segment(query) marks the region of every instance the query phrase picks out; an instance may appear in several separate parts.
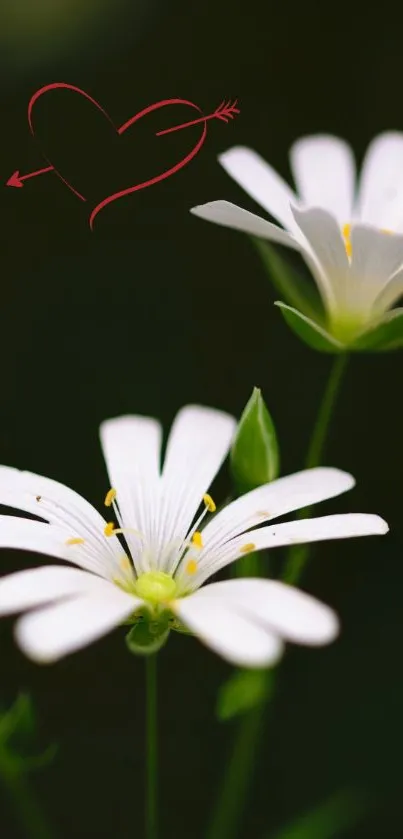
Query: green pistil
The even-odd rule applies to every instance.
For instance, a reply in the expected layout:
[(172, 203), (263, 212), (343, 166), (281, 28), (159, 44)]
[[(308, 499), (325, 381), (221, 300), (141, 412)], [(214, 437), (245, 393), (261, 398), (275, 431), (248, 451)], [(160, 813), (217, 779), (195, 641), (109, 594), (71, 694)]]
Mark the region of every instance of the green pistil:
[(174, 598), (177, 592), (177, 584), (172, 576), (162, 571), (152, 571), (140, 575), (134, 583), (132, 589), (133, 593), (142, 599), (153, 604), (168, 602)]

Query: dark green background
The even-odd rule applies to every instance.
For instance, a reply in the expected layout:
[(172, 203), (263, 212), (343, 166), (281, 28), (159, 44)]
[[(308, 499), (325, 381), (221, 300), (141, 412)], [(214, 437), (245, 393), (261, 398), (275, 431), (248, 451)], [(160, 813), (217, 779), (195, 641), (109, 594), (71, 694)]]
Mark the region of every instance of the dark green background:
[[(33, 43), (31, 57), (13, 52), (2, 56), (0, 182), (4, 182), (17, 167), (25, 174), (44, 165), (40, 149), (46, 146), (91, 198), (90, 203), (181, 155), (199, 129), (151, 144), (152, 119), (119, 145), (94, 113), (67, 95), (37, 106), (38, 144), (29, 136), (25, 106), (35, 89), (57, 80), (81, 86), (99, 100), (118, 124), (153, 101), (177, 96), (193, 100), (207, 113), (225, 97), (238, 97), (242, 114), (231, 124), (209, 123), (207, 143), (194, 161), (174, 178), (113, 205), (97, 218), (94, 234), (88, 228), (88, 209), (53, 174), (28, 182), (23, 190), (1, 188), (1, 279), (0, 334), (1, 359), (0, 461), (46, 474), (72, 486), (100, 507), (108, 486), (96, 435), (100, 420), (129, 411), (155, 415), (168, 424), (179, 407), (190, 400), (240, 413), (253, 385), (261, 386), (279, 430), (284, 474), (300, 467), (331, 360), (307, 350), (286, 328), (273, 302), (275, 294), (247, 237), (193, 219), (187, 210), (194, 204), (222, 197), (256, 209), (216, 163), (216, 155), (235, 143), (251, 145), (288, 177), (287, 148), (301, 134), (325, 130), (347, 137), (360, 159), (371, 136), (384, 129), (403, 129), (400, 16), (397, 7), (256, 2), (236, 6), (227, 0), (201, 3), (159, 3), (137, 17), (135, 3), (119, 5), (114, 19), (94, 35), (44, 60)], [(359, 484), (354, 491), (320, 510), (380, 512), (392, 525), (389, 537), (323, 545), (303, 580), (303, 586), (334, 606), (342, 616), (343, 634), (335, 646), (322, 651), (290, 648), (282, 669), (274, 723), (267, 726), (247, 817), (239, 832), (242, 839), (257, 839), (340, 787), (355, 785), (368, 791), (372, 808), (366, 821), (347, 835), (361, 839), (401, 836), (402, 670), (402, 429), (400, 399), (402, 355), (355, 357), (349, 368), (325, 461), (353, 472)], [(10, 620), (0, 626), (0, 700), (9, 704), (21, 688), (32, 692), (38, 711), (41, 741), (61, 744), (56, 762), (34, 779), (62, 839), (93, 837), (143, 837), (144, 662), (126, 655), (122, 630), (49, 669), (30, 665), (13, 645)], [(231, 669), (193, 639), (175, 635), (160, 657), (160, 710), (162, 839), (202, 839), (221, 776), (233, 726), (214, 722), (215, 693)], [(32, 555), (3, 552), (0, 558), (4, 573), (38, 562)], [(19, 838), (5, 799), (0, 818), (5, 839)], [(225, 470), (215, 489), (221, 499), (229, 487)], [(190, 117), (178, 110), (178, 122)]]

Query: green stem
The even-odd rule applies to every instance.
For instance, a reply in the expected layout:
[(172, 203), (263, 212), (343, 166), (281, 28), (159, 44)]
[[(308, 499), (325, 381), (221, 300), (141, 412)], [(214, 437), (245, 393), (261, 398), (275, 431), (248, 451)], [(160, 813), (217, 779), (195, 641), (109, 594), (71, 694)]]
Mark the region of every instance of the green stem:
[(239, 724), (238, 729), (216, 809), (215, 809), (209, 830), (206, 835), (206, 839), (229, 839), (237, 833), (251, 782), (256, 754), (256, 746), (263, 719), (264, 705), (262, 704), (250, 712), (245, 714)]
[(330, 424), (332, 418), (333, 412), (349, 357), (347, 354), (339, 354), (336, 358), (332, 366), (313, 431), (309, 446), (305, 464), (305, 468), (311, 468), (319, 465), (321, 461)]
[(146, 839), (157, 839), (158, 833), (157, 792), (157, 774), (158, 770), (157, 739), (157, 658), (156, 654), (146, 656), (146, 738), (147, 760), (147, 780), (146, 803)]
[[(331, 370), (314, 427), (305, 462), (305, 468), (313, 468), (320, 464), (324, 450), (334, 409), (348, 360), (348, 354), (341, 354), (336, 357)], [(308, 543), (290, 548), (282, 579), (286, 583), (294, 585), (299, 581), (310, 554), (311, 547)], [(313, 506), (299, 511), (298, 518), (307, 518), (312, 514)]]
[(27, 837), (31, 839), (52, 839), (53, 833), (45, 818), (38, 801), (23, 771), (11, 771), (5, 766), (0, 769), (1, 776), (8, 793), (9, 797), (13, 804), (20, 823), (24, 830)]
[[(244, 715), (239, 724), (231, 757), (209, 831), (206, 839), (232, 839), (237, 835), (244, 806), (253, 777), (253, 768), (258, 751), (263, 720), (268, 703), (263, 703)], [(309, 446), (305, 464), (306, 468), (311, 468), (319, 464), (322, 456), (335, 404), (348, 359), (348, 355), (338, 355), (334, 361), (320, 407)], [(299, 546), (295, 548), (291, 548), (283, 577), (286, 582), (295, 583), (302, 572), (309, 554), (309, 546)], [(306, 508), (300, 512), (299, 517), (303, 518), (310, 514), (312, 508)], [(267, 679), (271, 675), (273, 671), (267, 671)]]

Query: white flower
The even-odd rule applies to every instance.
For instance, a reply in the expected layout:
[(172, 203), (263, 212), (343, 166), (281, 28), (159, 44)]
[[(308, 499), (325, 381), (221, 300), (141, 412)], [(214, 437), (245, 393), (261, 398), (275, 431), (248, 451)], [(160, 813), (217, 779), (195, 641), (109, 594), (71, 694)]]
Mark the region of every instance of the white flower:
[[(301, 138), (290, 149), (290, 163), (299, 195), (253, 150), (236, 146), (218, 158), (227, 172), (259, 204), (283, 226), (278, 226), (229, 202), (221, 200), (194, 207), (191, 212), (203, 218), (292, 248), (299, 251), (313, 274), (326, 311), (325, 329), (336, 350), (365, 334), (367, 330), (384, 327), (376, 336), (378, 342), (389, 334), (388, 345), (403, 337), (403, 308), (387, 312), (403, 295), (403, 133), (389, 132), (379, 136), (372, 141), (366, 153), (357, 189), (354, 157), (351, 148), (340, 138), (324, 135)], [(379, 346), (373, 336), (372, 345)]]
[[(283, 640), (315, 645), (328, 643), (337, 635), (337, 619), (332, 610), (292, 587), (265, 579), (235, 579), (202, 586), (208, 578), (250, 550), (353, 536), (386, 533), (385, 521), (374, 515), (337, 515), (261, 527), (262, 523), (337, 495), (353, 487), (353, 477), (334, 468), (311, 469), (278, 480), (250, 492), (213, 515), (216, 505), (206, 492), (228, 452), (236, 421), (225, 413), (197, 406), (185, 406), (177, 415), (168, 440), (163, 470), (160, 475), (161, 425), (154, 419), (130, 415), (103, 422), (99, 433), (112, 487), (104, 502), (113, 508), (119, 526), (106, 521), (81, 495), (53, 480), (6, 466), (0, 467), (0, 503), (42, 517), (44, 521), (0, 515), (0, 547), (34, 551), (70, 562), (83, 570), (52, 565), (18, 572), (0, 579), (0, 615), (28, 611), (16, 623), (16, 641), (28, 656), (39, 662), (51, 662), (88, 644), (133, 616), (137, 609), (146, 608), (157, 622), (169, 613), (171, 624), (178, 620), (229, 661), (246, 666), (261, 666), (275, 661), (282, 652)], [(200, 525), (206, 514), (212, 517), (201, 532)]]

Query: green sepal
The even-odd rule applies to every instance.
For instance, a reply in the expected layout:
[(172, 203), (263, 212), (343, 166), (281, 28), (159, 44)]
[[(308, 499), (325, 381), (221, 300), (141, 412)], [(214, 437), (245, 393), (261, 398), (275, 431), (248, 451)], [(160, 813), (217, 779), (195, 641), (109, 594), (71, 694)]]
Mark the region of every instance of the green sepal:
[(177, 618), (171, 617), (169, 624), (170, 625), (170, 629), (179, 633), (187, 635), (194, 636), (194, 632), (189, 629)]
[(389, 351), (397, 349), (403, 346), (403, 308), (396, 308), (388, 312), (383, 318), (357, 338), (352, 344), (350, 348), (354, 351), (368, 351), (372, 352), (383, 351)]
[(259, 388), (255, 387), (240, 419), (230, 455), (231, 471), (238, 494), (242, 494), (275, 479), (279, 473), (280, 458), (275, 426), (262, 396)]
[(168, 638), (170, 630), (170, 620), (171, 616), (169, 612), (165, 612), (157, 615), (151, 614), (149, 610), (145, 608), (135, 614), (133, 626), (125, 637), (126, 644), (130, 652), (139, 655), (147, 655), (152, 654), (160, 650), (164, 645)]
[(219, 691), (216, 708), (216, 714), (219, 720), (226, 721), (245, 713), (265, 703), (272, 693), (274, 687), (273, 670), (251, 669), (245, 669), (234, 673), (221, 687)]
[(335, 338), (323, 327), (296, 309), (291, 307), (280, 301), (276, 301), (275, 305), (279, 307), (284, 318), (287, 324), (298, 337), (311, 348), (320, 352), (336, 354), (346, 351), (347, 345), (343, 344)]
[(319, 323), (324, 324), (325, 320), (325, 310), (315, 283), (302, 277), (280, 254), (277, 249), (264, 240), (253, 237), (253, 242), (259, 253), (272, 282), (277, 291), (286, 302)]

